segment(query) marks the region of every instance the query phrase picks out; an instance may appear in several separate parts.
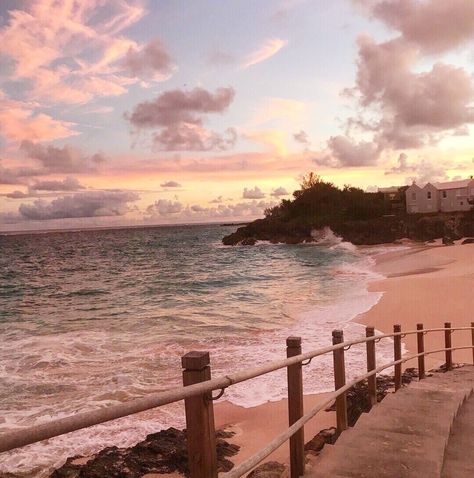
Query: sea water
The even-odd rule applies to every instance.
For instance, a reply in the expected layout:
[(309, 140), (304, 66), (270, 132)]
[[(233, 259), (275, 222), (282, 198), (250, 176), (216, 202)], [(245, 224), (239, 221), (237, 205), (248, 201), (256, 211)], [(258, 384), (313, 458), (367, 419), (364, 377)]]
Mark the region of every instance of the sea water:
[[(291, 335), (302, 336), (304, 352), (331, 344), (331, 330), (342, 328), (348, 340), (364, 335), (364, 328), (350, 320), (375, 304), (381, 295), (367, 290), (368, 282), (377, 277), (371, 270), (374, 249), (362, 250), (341, 241), (328, 231), (317, 245), (276, 245), (261, 242), (255, 246), (227, 247), (221, 245), (221, 238), (236, 228), (219, 226), (181, 226), (64, 232), (0, 236), (0, 434), (117, 403), (181, 385), (180, 357), (190, 350), (209, 350), (214, 377), (245, 369), (285, 357), (285, 338)], [(109, 445), (130, 446), (151, 433), (170, 426), (184, 427), (182, 402), (32, 445), (0, 455), (0, 472), (11, 472), (14, 476), (43, 477), (69, 456), (91, 453)], [(286, 396), (286, 371), (282, 370), (226, 389), (223, 399), (244, 407), (251, 407)], [(333, 387), (332, 357), (328, 355), (316, 359), (304, 369), (305, 393), (327, 391)], [(365, 346), (348, 350), (347, 367), (349, 376), (363, 374), (365, 366)], [(381, 360), (389, 361), (392, 345), (381, 341), (378, 351)]]

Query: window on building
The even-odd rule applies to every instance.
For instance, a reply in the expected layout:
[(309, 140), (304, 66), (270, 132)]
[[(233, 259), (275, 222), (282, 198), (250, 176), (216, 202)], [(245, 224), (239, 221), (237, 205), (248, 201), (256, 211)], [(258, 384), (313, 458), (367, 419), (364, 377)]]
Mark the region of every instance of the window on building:
[(443, 198), (447, 198), (447, 191), (443, 190), (442, 192), (442, 196)]
[(461, 200), (460, 205), (463, 206), (464, 204), (463, 200), (462, 202)]
[(458, 197), (462, 195), (462, 191), (461, 189), (457, 189), (456, 192), (456, 196), (458, 196)]
[(416, 193), (414, 192), (411, 194), (412, 200), (416, 200)]
[(432, 199), (432, 193), (433, 192), (429, 191), (427, 193), (427, 199)]

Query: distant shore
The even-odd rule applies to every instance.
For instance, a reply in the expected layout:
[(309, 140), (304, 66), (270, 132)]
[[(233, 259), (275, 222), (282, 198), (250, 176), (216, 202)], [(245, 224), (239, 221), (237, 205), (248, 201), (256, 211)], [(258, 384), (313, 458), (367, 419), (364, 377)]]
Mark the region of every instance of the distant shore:
[[(386, 277), (370, 283), (369, 290), (383, 292), (382, 299), (368, 311), (354, 318), (355, 322), (374, 326), (379, 331), (388, 333), (392, 331), (393, 324), (401, 324), (403, 330), (414, 330), (417, 323), (423, 323), (426, 328), (443, 327), (444, 322), (451, 322), (453, 326), (465, 326), (470, 324), (474, 307), (474, 244), (442, 246), (440, 241), (429, 246), (414, 243), (403, 250), (389, 251), (376, 257), (375, 271)], [(287, 403), (285, 399), (277, 402), (270, 402), (251, 408), (243, 408), (227, 402), (220, 402), (215, 405), (216, 426), (230, 426), (236, 434), (231, 441), (241, 446), (241, 450), (233, 460), (237, 464), (254, 454), (279, 433), (287, 427)], [(320, 412), (305, 428), (305, 441), (309, 441), (319, 430), (336, 425), (334, 412)], [(425, 336), (425, 350), (443, 348), (443, 333), (432, 333)], [(284, 444), (264, 461), (274, 460), (285, 463), (289, 458), (288, 444)], [(473, 358), (470, 350), (454, 352), (454, 362), (470, 362)], [(305, 410), (324, 399), (325, 393), (305, 396)], [(453, 345), (471, 342), (470, 333), (459, 332), (453, 334)], [(403, 340), (407, 353), (416, 353), (416, 336), (407, 336)], [(427, 357), (427, 367), (432, 368), (443, 364), (443, 355)], [(417, 367), (415, 363), (407, 363), (405, 367)]]

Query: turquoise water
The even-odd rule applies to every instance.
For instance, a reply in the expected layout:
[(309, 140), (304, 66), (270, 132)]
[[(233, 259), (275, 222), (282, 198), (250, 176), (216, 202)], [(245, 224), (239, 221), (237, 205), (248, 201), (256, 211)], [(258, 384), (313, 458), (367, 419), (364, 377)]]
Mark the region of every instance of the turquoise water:
[[(180, 356), (191, 350), (210, 350), (214, 376), (284, 357), (287, 335), (302, 335), (305, 350), (329, 345), (332, 328), (342, 328), (352, 337), (364, 331), (349, 319), (371, 307), (379, 298), (379, 294), (367, 292), (366, 285), (374, 276), (370, 269), (372, 259), (368, 254), (330, 236), (324, 245), (280, 245), (262, 244), (252, 247), (223, 247), (219, 241), (236, 227), (205, 226), (169, 227), (48, 233), (44, 234), (0, 236), (0, 406), (3, 418), (0, 422), (0, 433), (82, 411), (93, 409), (180, 385)], [(61, 463), (67, 456), (93, 451), (110, 444), (129, 445), (162, 427), (183, 425), (182, 406), (178, 404), (54, 439), (0, 457), (0, 472), (14, 472), (19, 476), (43, 476), (50, 466)], [(224, 398), (246, 408), (285, 396), (286, 379), (283, 371), (228, 389)], [(307, 393), (330, 389), (332, 385), (330, 356), (305, 369), (305, 389)], [(350, 374), (364, 367), (362, 351), (352, 350)]]

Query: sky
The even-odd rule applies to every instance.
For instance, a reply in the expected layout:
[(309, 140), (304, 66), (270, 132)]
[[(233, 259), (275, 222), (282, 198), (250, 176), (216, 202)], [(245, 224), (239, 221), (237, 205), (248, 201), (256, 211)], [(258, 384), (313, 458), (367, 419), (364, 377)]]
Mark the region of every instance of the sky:
[(372, 191), (379, 187), (465, 178), (474, 174), (474, 2), (470, 0), (257, 0), (1, 0), (0, 5), (0, 230), (25, 230), (104, 226), (244, 221), (263, 216), (264, 210), (291, 196), (306, 172), (313, 171), (339, 186), (348, 184)]

